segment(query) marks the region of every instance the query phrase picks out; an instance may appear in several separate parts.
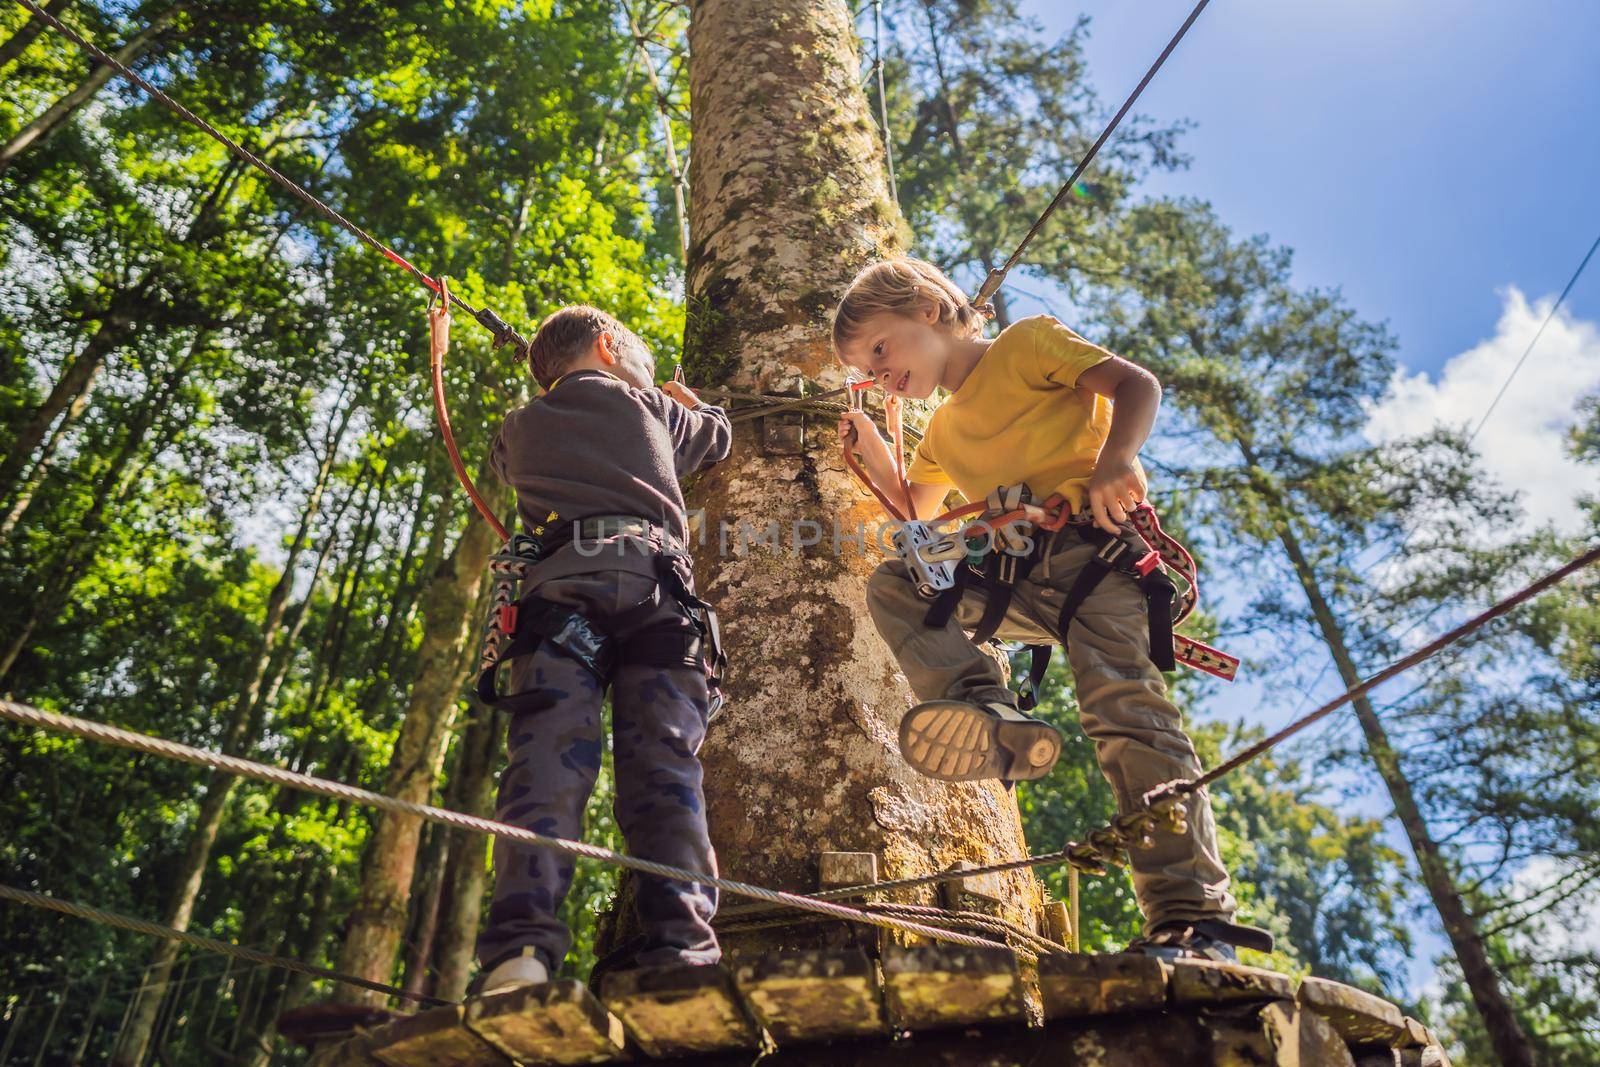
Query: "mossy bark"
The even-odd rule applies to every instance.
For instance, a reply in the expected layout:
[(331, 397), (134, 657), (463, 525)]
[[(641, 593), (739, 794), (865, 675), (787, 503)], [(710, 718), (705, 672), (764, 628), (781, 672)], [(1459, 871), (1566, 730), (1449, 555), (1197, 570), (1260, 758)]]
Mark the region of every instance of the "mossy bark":
[[(844, 469), (832, 421), (812, 416), (801, 455), (764, 455), (758, 425), (740, 424), (733, 455), (693, 485), (690, 506), (705, 509), (705, 540), (697, 549), (699, 585), (721, 612), (729, 653), (728, 708), (712, 728), (703, 753), (708, 811), (721, 869), (731, 877), (789, 889), (814, 890), (818, 852), (869, 851), (881, 855), (883, 878), (928, 873), (963, 859), (979, 863), (1016, 858), (1027, 851), (1014, 798), (996, 782), (952, 785), (921, 778), (899, 757), (895, 730), (912, 697), (865, 610), (865, 578), (882, 557), (872, 543), (835, 548), (832, 533), (881, 518)], [(748, 391), (819, 390), (844, 382), (828, 340), (828, 312), (854, 272), (875, 259), (900, 252), (905, 226), (888, 194), (882, 150), (859, 79), (860, 64), (849, 10), (841, 0), (694, 0), (690, 25), (693, 149), (685, 359), (690, 381)], [(1008, 876), (1007, 916), (1031, 925), (1044, 894), (1030, 872)], [(815, 927), (735, 936), (733, 951), (817, 942)], [(747, 544), (723, 529), (764, 529), (775, 521), (783, 534), (780, 545)], [(822, 524), (822, 544), (797, 548), (792, 531), (803, 519)]]

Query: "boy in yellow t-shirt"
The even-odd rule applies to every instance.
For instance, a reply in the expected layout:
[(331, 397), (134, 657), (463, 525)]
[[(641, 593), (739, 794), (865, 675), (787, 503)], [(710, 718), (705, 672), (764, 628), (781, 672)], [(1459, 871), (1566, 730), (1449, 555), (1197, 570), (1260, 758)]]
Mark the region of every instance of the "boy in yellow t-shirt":
[[(943, 780), (1030, 779), (1046, 775), (1061, 751), (1056, 729), (1022, 713), (997, 664), (977, 646), (991, 637), (1067, 647), (1083, 726), (1123, 812), (1133, 810), (1159, 784), (1200, 774), (1198, 758), (1152, 656), (1144, 592), (1123, 572), (1111, 571), (1085, 595), (1073, 585), (1108, 540), (1130, 536), (1129, 515), (1144, 498), (1147, 485), (1137, 457), (1154, 424), (1162, 388), (1151, 373), (1098, 347), (1047, 315), (1021, 320), (990, 341), (981, 338), (982, 316), (944, 274), (926, 262), (902, 258), (869, 266), (849, 286), (833, 318), (833, 345), (841, 361), (894, 396), (925, 399), (942, 387), (950, 394), (934, 412), (909, 467), (911, 518), (932, 518), (952, 486), (973, 502), (1024, 484), (1037, 502), (1060, 493), (1070, 513), (1088, 512), (1103, 536), (1069, 526), (1053, 534), (1038, 531), (1033, 550), (1011, 580), (967, 583), (930, 606), (905, 562), (894, 559), (877, 568), (868, 585), (868, 602), (875, 623), (921, 702), (906, 713), (899, 730), (902, 755), (920, 772)], [(1234, 959), (1233, 945), (1270, 949), (1270, 935), (1232, 923), (1235, 905), (1218, 851), (1209, 801), (1196, 796), (1186, 835), (1159, 833), (1155, 848), (1131, 853), (1135, 888), (1146, 922), (1144, 949), (1159, 955)], [(840, 420), (839, 435), (886, 498), (901, 498), (894, 457), (868, 415), (850, 411)]]

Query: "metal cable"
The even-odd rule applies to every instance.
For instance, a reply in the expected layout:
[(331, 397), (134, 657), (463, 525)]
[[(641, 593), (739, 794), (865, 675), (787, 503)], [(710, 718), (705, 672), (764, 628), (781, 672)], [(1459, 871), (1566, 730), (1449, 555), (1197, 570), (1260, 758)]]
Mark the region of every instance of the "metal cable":
[(151, 922), (34, 892), (0, 884), (0, 898), (82, 919), (147, 935), (176, 941), (192, 947), (258, 964), (352, 985), (373, 991), (421, 1002), (431, 1006), (446, 1005), (447, 1001), (284, 957), (276, 956), (227, 942), (204, 937)]
[(881, 43), (882, 23), (881, 12), (882, 0), (872, 0), (874, 43), (873, 75), (876, 80), (880, 130), (884, 145), (888, 183), (891, 200), (899, 207), (894, 157), (887, 105)]
[(841, 396), (849, 392), (850, 386), (846, 385), (808, 396), (796, 398), (769, 394), (743, 394), (713, 387), (704, 387), (694, 391), (713, 397), (736, 398), (744, 396), (757, 396), (768, 403), (738, 410), (730, 415), (730, 420), (736, 422), (808, 407), (818, 402)]
[[(491, 332), (495, 349), (510, 344), (518, 353), (526, 351), (529, 342), (490, 308), (476, 308), (449, 291), (447, 284), (426, 274), (392, 249), (226, 134), (50, 14), (32, 0), (16, 0), (19, 4), (85, 51), (240, 158), (263, 173), (309, 207), (416, 278), (438, 298), (472, 316), (477, 323)], [(460, 483), (480, 514), (504, 539), (505, 529), (469, 477), (453, 440), (443, 397), (443, 370), (436, 353), (432, 370), (437, 414), (446, 449)]]
[(1469, 442), (1477, 437), (1542, 336), (1546, 328), (1554, 318), (1600, 246), (1600, 234), (1595, 240), (1571, 277), (1516, 363), (1502, 384), (1469, 437)]
[(487, 819), (391, 797), (360, 788), (91, 721), (48, 711), (0, 698), (0, 718), (11, 721), (303, 791), (482, 834), (596, 860), (657, 877), (712, 886), (729, 893), (774, 905), (794, 907), (830, 917), (977, 947), (986, 947), (990, 941), (874, 915), (821, 899), (753, 885), (623, 854), (600, 846), (545, 835)]
[[(259, 170), (315, 211), (403, 269), (437, 295), (439, 288), (434, 279), (379, 240), (284, 174), (124, 64), (66, 25), (32, 0), (15, 1), (86, 52), (186, 121), (221, 144), (238, 157)], [(450, 298), (453, 305), (475, 317), (480, 310), (452, 294)], [(521, 349), (527, 341), (516, 335), (512, 340)]]
[(1596, 545), (1556, 570), (1552, 571), (1370, 677), (1279, 731), (1248, 747), (1196, 780), (1178, 784), (1172, 791), (1177, 794), (1188, 794), (1206, 786), (1352, 701), (1438, 653), (1575, 573), (1600, 561), (1600, 545)]
[[(1103, 873), (1105, 864), (1119, 863), (1122, 849), (1147, 843), (1159, 822), (1166, 821), (1175, 832), (1183, 826), (1182, 800), (1353, 700), (1432, 656), (1600, 559), (1599, 544), (1276, 733), (1247, 748), (1199, 778), (1178, 782), (1152, 793), (1145, 809), (1125, 814), (1063, 850), (1002, 863), (824, 891), (811, 897), (778, 891), (668, 866), (581, 842), (550, 837), (481, 818), (388, 797), (370, 791), (69, 716), (48, 712), (9, 700), (0, 700), (0, 718), (101, 742), (459, 828), (594, 859), (661, 877), (705, 884), (772, 905), (791, 907), (820, 915), (981, 948), (995, 945), (989, 940), (831, 903), (838, 899), (1066, 862), (1088, 873)], [(36, 894), (0, 886), (0, 896), (185, 942), (249, 960), (277, 965), (279, 958)], [(341, 981), (364, 981), (288, 960), (302, 972)], [(365, 987), (391, 993), (393, 988), (371, 983)]]
[(987, 304), (1003, 283), (1008, 273), (1020, 260), (1025, 250), (1042, 229), (1048, 220), (1070, 194), (1088, 167), (1211, 0), (1200, 0), (1073, 171), (1070, 176), (1024, 236), (1010, 256), (1000, 267), (992, 269), (972, 302), (979, 306)]
[[(956, 928), (964, 928), (994, 933), (1011, 942), (1008, 946), (995, 941), (996, 947), (1010, 947), (1031, 957), (1065, 951), (1064, 947), (1035, 932), (1004, 918), (977, 911), (884, 902), (867, 902), (860, 905), (863, 910), (912, 919), (916, 921)], [(766, 911), (746, 917), (736, 916), (727, 920), (713, 919), (713, 925), (719, 932), (739, 933), (826, 921), (810, 915), (776, 913)]]

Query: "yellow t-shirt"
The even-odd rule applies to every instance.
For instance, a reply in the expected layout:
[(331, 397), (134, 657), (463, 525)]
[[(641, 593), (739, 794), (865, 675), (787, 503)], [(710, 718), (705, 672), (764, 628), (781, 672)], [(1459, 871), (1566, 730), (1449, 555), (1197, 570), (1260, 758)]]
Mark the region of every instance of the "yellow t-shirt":
[[(998, 487), (1026, 483), (1039, 501), (1059, 491), (1074, 513), (1087, 508), (1087, 483), (1110, 427), (1112, 400), (1075, 385), (1081, 373), (1111, 357), (1111, 353), (1087, 341), (1051, 316), (1026, 318), (1005, 329), (991, 344), (963, 384), (934, 411), (907, 474), (914, 483), (954, 485), (968, 501), (982, 500)], [(1142, 484), (1145, 473), (1134, 463)]]

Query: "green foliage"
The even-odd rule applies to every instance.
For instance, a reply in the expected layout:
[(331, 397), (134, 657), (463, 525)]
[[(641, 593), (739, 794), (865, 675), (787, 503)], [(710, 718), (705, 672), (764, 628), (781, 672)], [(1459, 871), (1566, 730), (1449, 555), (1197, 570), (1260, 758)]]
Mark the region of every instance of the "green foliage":
[[(460, 538), (466, 513), (430, 421), (421, 287), (142, 94), (114, 80), (0, 174), (0, 447), (22, 460), (0, 485), (0, 688), (18, 697), (210, 748), (233, 736), (249, 754), (347, 782), (382, 785), (423, 636), (423, 593)], [(668, 374), (686, 326), (716, 332), (715, 308), (682, 309), (681, 249), (647, 62), (659, 68), (677, 145), (687, 146), (686, 79), (673, 78), (687, 18), (676, 6), (638, 12), (652, 51), (640, 58), (619, 14), (608, 6), (502, 0), (440, 5), (403, 0), (224, 0), (185, 6), (134, 62), (142, 72), (430, 273), (526, 330), (559, 302), (608, 306), (654, 345)], [(1300, 685), (1313, 622), (1274, 543), (1293, 532), (1363, 664), (1378, 664), (1407, 642), (1396, 622), (1425, 626), (1573, 548), (1547, 531), (1507, 549), (1477, 535), (1515, 516), (1456, 435), (1420, 427), (1413, 439), (1376, 446), (1359, 437), (1366, 410), (1393, 373), (1395, 340), (1329, 292), (1293, 288), (1288, 251), (1236, 237), (1200, 204), (1133, 201), (1147, 170), (1182, 167), (1179, 132), (1134, 117), (1014, 275), (1063, 285), (1107, 344), (1159, 373), (1170, 401), (1154, 457), (1161, 476), (1228, 490), (1164, 496), (1163, 509), (1235, 588), (1196, 629), (1280, 634), (1251, 666)], [(1572, 586), (1520, 614), (1387, 708), (1476, 908), (1495, 926), (1490, 945), (1549, 1063), (1577, 1063), (1592, 1052), (1593, 952), (1549, 950), (1570, 912), (1594, 900), (1600, 621), (1593, 584)], [(973, 280), (1007, 254), (1106, 116), (1083, 67), (1084, 24), (1046, 46), (1010, 0), (888, 4), (890, 126), (914, 248)], [(1232, 775), (1213, 795), (1224, 850), (1245, 916), (1281, 935), (1275, 965), (1379, 985), (1411, 954), (1404, 861), (1377, 820), (1345, 813), (1327, 753), (1283, 752)], [(187, 767), (19, 730), (0, 729), (3, 880), (153, 919), (169, 906), (210, 780)], [(190, 926), (197, 931), (328, 965), (354, 900), (371, 813), (245, 782), (231, 792)], [(35, 1012), (108, 983), (87, 1061), (98, 1062), (151, 949), (143, 938), (0, 907), (0, 1004), (37, 989)], [(211, 1063), (266, 1031), (277, 1008), (328, 988), (194, 958), (183, 990), (211, 1016), (167, 1041), (167, 1063)], [(1113, 814), (1063, 670), (1052, 671), (1041, 708), (1069, 738), (1053, 775), (1017, 790), (1031, 844), (1050, 850)], [(445, 378), (468, 469), (479, 470), (497, 415), (527, 395), (527, 373), (459, 318)], [(89, 64), (49, 32), (3, 70), (2, 142), (81, 82)], [(1084, 883), (1085, 947), (1113, 948), (1139, 933), (1125, 874)], [(583, 862), (563, 912), (577, 936), (565, 973), (585, 973), (616, 872)], [(70, 23), (105, 44), (130, 41), (165, 5), (106, 0), (66, 6)], [(1204, 716), (1209, 684), (1178, 675), (1171, 680), (1208, 765), (1251, 735)], [(588, 839), (617, 847), (608, 758), (585, 820)], [(1474, 1055), (1484, 1040), (1453, 987), (1441, 1020)], [(1600, 404), (1591, 401), (1574, 449), (1600, 460)], [(1372, 561), (1391, 550), (1407, 561), (1402, 580), (1378, 581)], [(1553, 881), (1518, 881), (1531, 856), (1555, 856)], [(24, 23), (14, 5), (0, 11), (0, 41)], [(446, 753), (440, 785), (453, 785), (460, 745)], [(44, 1057), (66, 1057), (66, 1027)], [(1044, 872), (1061, 897), (1065, 872)]]
[[(466, 513), (434, 435), (426, 383), (424, 289), (139, 92), (115, 81), (1, 174), (0, 442), (10, 448), (66, 373), (93, 365), (81, 401), (48, 412), (38, 444), (0, 494), (0, 599), (19, 608), (0, 617), (0, 686), (19, 697), (207, 747), (219, 745), (237, 708), (250, 754), (336, 779), (381, 784), (422, 634), (419, 595), (458, 537)], [(606, 7), (493, 2), (443, 6), (399, 0), (231, 0), (186, 8), (135, 63), (148, 77), (472, 301), (495, 308), (526, 333), (559, 302), (606, 305), (671, 355), (684, 320), (671, 299), (680, 255), (651, 146), (653, 103), (637, 77), (624, 77), (633, 43)], [(0, 730), (10, 832), (0, 850), (6, 881), (152, 918), (166, 910), (208, 779), (191, 768)], [(246, 783), (233, 791), (190, 927), (197, 931), (328, 964), (353, 898), (372, 813)], [(151, 948), (144, 939), (5, 907), (0, 998), (46, 977), (137, 972)], [(452, 414), (470, 468), (478, 469), (498, 414), (527, 395), (526, 372), (460, 320), (446, 375)], [(86, 62), (55, 34), (45, 33), (8, 70), (0, 140), (6, 140), (83, 76)], [(227, 979), (210, 966), (200, 988), (220, 1004), (212, 1040), (242, 1047), (306, 987), (273, 972)], [(68, 17), (98, 42), (125, 41), (149, 22), (155, 5), (70, 4)], [(581, 932), (609, 887), (583, 880), (571, 903)], [(194, 1035), (169, 1043), (171, 1062), (210, 1062)], [(114, 987), (96, 1041), (108, 1040), (128, 989)], [(601, 794), (592, 820), (597, 837), (612, 838)], [(5, 10), (0, 36), (22, 24), (16, 7)], [(275, 597), (282, 619), (263, 633)]]

